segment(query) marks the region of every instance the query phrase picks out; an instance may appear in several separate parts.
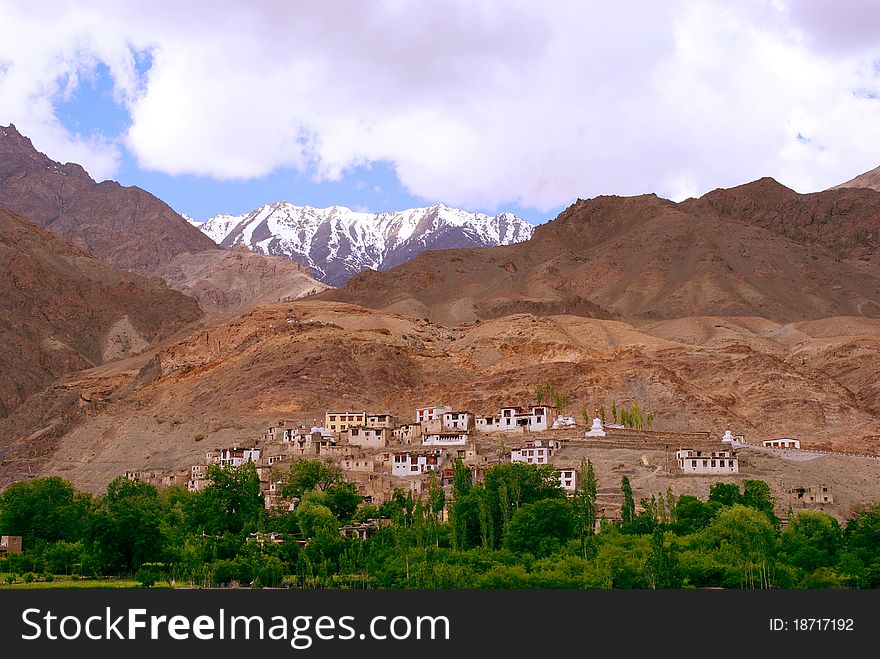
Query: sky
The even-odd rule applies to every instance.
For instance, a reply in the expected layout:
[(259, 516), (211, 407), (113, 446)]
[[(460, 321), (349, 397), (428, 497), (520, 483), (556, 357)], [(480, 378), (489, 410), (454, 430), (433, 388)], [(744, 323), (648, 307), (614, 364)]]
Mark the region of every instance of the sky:
[(181, 212), (202, 220), (219, 213), (242, 213), (279, 200), (320, 207), (336, 204), (375, 212), (441, 203), (487, 214), (509, 210), (536, 224), (551, 218), (578, 198), (654, 193), (674, 201), (769, 176), (802, 193), (822, 190), (880, 165), (880, 4), (863, 0), (613, 1), (374, 0), (370, 2), (269, 0), (242, 2), (0, 0), (0, 126), (12, 123), (51, 159), (81, 163), (97, 180), (110, 179), (145, 188)]

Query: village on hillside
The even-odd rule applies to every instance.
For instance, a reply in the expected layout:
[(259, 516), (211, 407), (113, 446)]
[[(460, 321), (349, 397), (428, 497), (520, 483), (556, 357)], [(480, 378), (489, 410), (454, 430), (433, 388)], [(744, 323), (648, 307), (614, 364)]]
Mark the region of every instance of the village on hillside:
[[(255, 465), (266, 509), (294, 510), (297, 499), (283, 496), (283, 474), (297, 459), (319, 459), (338, 466), (366, 503), (381, 504), (398, 492), (410, 493), (415, 497), (426, 497), (432, 477), (451, 500), (454, 466), (458, 460), (470, 469), (475, 483), (481, 482), (489, 466), (513, 462), (553, 466), (561, 489), (571, 497), (579, 487), (583, 459), (609, 456), (615, 477), (636, 472), (619, 461), (628, 459), (647, 471), (647, 477), (664, 477), (660, 490), (706, 475), (709, 483), (723, 477), (748, 477), (754, 460), (743, 453), (780, 457), (795, 463), (827, 453), (802, 449), (798, 438), (772, 438), (753, 443), (727, 429), (717, 436), (707, 432), (668, 432), (645, 428), (643, 418), (633, 422), (621, 412), (619, 424), (615, 408), (613, 422), (604, 422), (605, 410), (597, 411), (589, 427), (579, 426), (573, 417), (562, 415), (554, 404), (540, 403), (531, 405), (502, 407), (496, 415), (480, 416), (442, 404), (419, 407), (409, 421), (385, 412), (328, 410), (321, 425), (282, 420), (268, 427), (261, 436), (234, 446), (219, 447), (206, 452), (204, 461), (183, 472), (164, 473), (145, 470), (127, 471), (124, 477), (165, 486), (180, 486), (197, 493), (208, 485), (208, 466), (235, 467), (251, 462)], [(826, 507), (834, 503), (833, 486), (826, 482), (792, 482), (788, 483), (778, 505), (797, 508)], [(615, 488), (600, 489), (599, 519), (619, 520), (621, 495)], [(364, 533), (374, 524), (342, 531)], [(875, 460), (878, 456), (842, 454), (854, 458)], [(780, 517), (785, 520), (787, 507), (780, 507)]]

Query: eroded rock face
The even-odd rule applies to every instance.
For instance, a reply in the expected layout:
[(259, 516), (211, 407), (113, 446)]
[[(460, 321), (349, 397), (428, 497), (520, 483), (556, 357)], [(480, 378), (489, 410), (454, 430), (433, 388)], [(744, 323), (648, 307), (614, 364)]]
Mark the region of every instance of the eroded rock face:
[(158, 338), (168, 334), (199, 318), (201, 314), (196, 301), (170, 289), (159, 279), (150, 279), (106, 265), (80, 248), (4, 210), (0, 210), (0, 368), (0, 416), (6, 416), (29, 396), (61, 375), (137, 354)]
[(181, 253), (218, 249), (214, 242), (191, 225), (158, 198), (137, 187), (124, 187), (113, 181), (95, 182), (81, 166), (73, 163), (62, 164), (54, 161), (36, 150), (30, 140), (11, 126), (0, 128), (0, 208), (5, 208), (84, 248), (110, 265), (148, 275)]

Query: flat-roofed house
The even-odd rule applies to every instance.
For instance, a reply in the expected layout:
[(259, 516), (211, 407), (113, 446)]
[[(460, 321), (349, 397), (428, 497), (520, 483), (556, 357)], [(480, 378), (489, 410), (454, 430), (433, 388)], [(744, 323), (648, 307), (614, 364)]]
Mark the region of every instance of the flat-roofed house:
[(385, 428), (351, 427), (346, 432), (347, 439), (349, 444), (363, 447), (380, 448), (387, 446), (391, 436), (391, 429)]
[(423, 440), (423, 445), (449, 446), (454, 445), (464, 445), (468, 443), (469, 439), (469, 434), (465, 431), (441, 431), (426, 434)]
[(733, 451), (727, 450), (705, 452), (693, 449), (680, 449), (675, 453), (679, 466), (684, 473), (695, 474), (720, 474), (739, 473), (738, 459)]
[(415, 421), (418, 423), (422, 423), (426, 421), (438, 419), (442, 420), (444, 414), (452, 411), (452, 407), (445, 405), (428, 405), (416, 409)]
[(325, 415), (325, 422), (324, 427), (335, 433), (344, 433), (349, 427), (366, 426), (366, 412), (346, 411), (337, 412), (329, 411)]
[(518, 448), (512, 449), (510, 458), (511, 462), (524, 462), (528, 464), (534, 464), (538, 465), (549, 464), (552, 456), (556, 449), (560, 448), (561, 444), (558, 440), (537, 439), (526, 442), (522, 447)]
[(392, 475), (401, 477), (414, 476), (419, 476), (429, 472), (439, 470), (442, 464), (441, 450), (437, 449), (432, 451), (424, 451), (416, 452), (412, 451), (396, 452), (392, 455)]

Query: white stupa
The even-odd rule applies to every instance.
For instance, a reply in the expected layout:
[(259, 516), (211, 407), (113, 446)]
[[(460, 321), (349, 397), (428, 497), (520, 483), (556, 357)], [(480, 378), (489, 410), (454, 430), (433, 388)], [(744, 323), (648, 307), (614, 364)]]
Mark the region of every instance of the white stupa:
[(554, 421), (552, 425), (552, 429), (557, 429), (576, 426), (576, 423), (573, 417), (569, 416), (558, 416)]
[(724, 434), (721, 439), (722, 442), (728, 442), (732, 444), (738, 440), (734, 437), (729, 429), (726, 429)]
[(602, 437), (606, 436), (601, 419), (597, 416), (593, 420), (590, 430), (586, 432), (585, 436), (590, 437)]

